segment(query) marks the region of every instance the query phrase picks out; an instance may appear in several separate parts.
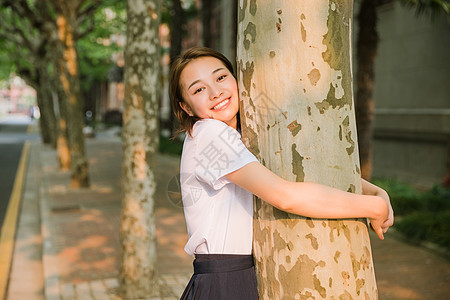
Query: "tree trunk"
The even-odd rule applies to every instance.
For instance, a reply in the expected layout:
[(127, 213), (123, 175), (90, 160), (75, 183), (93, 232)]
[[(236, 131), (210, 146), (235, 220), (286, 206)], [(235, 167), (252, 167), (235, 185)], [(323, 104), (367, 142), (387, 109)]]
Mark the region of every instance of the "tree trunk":
[(59, 167), (61, 171), (66, 171), (70, 170), (71, 165), (70, 154), (70, 150), (68, 137), (67, 116), (67, 101), (65, 101), (64, 93), (63, 93), (62, 89), (57, 87), (57, 94), (59, 111), (57, 121), (57, 152)]
[[(240, 2), (238, 14), (238, 58), (241, 122), (244, 142), (265, 166), (287, 180), (315, 182), (335, 187), (342, 190), (361, 193), (361, 186), (352, 91), (351, 48), (352, 1), (277, 1), (262, 0)], [(253, 250), (257, 269), (260, 299), (377, 299), (377, 292), (369, 237), (365, 219), (330, 220), (305, 218), (280, 211), (260, 200), (255, 198)]]
[(37, 68), (39, 84), (38, 95), (38, 104), (40, 109), (41, 117), (40, 122), (41, 122), (40, 126), (43, 142), (52, 145), (52, 147), (56, 148), (56, 121), (54, 109), (53, 101), (51, 93), (49, 86), (49, 75), (47, 69), (47, 63), (42, 64), (44, 65), (39, 65)]
[(46, 102), (43, 89), (40, 85), (36, 90), (36, 98), (38, 107), (41, 114), (39, 121), (39, 125), (41, 138), (42, 143), (47, 144), (52, 144), (51, 129), (49, 128), (51, 128), (49, 120), (48, 115), (46, 112)]
[(156, 185), (152, 168), (154, 157), (158, 149), (158, 120), (157, 115), (158, 109), (160, 76), (159, 63), (159, 28), (161, 0), (129, 0), (127, 7), (127, 42), (125, 50), (125, 92), (123, 122), (123, 143), (124, 147), (123, 162), (123, 200), (121, 222), (121, 240), (123, 251), (121, 271), (121, 294), (123, 298), (139, 299), (159, 296), (159, 290), (156, 273), (156, 256), (154, 210), (154, 202), (153, 197)]
[(80, 87), (78, 61), (76, 47), (76, 42), (74, 38), (76, 26), (75, 12), (71, 10), (71, 5), (66, 5), (69, 7), (62, 7), (58, 8), (59, 13), (56, 18), (58, 29), (58, 74), (67, 104), (67, 122), (69, 138), (71, 159), (71, 186), (75, 188), (85, 187), (89, 187), (88, 164), (85, 152), (85, 142), (83, 132), (84, 123), (83, 108)]
[(357, 85), (355, 105), (361, 165), (361, 176), (369, 181), (372, 173), (373, 134), (374, 104), (375, 63), (378, 45), (378, 35), (376, 30), (377, 22), (377, 10), (378, 0), (362, 0), (358, 17), (358, 24), (359, 30), (357, 40), (357, 49), (356, 54), (357, 58), (356, 87)]
[(201, 11), (200, 11), (202, 27), (202, 34), (203, 46), (207, 47), (211, 47), (212, 43), (211, 26), (211, 19), (213, 3), (211, 3), (215, 0), (202, 0), (201, 3)]
[[(182, 43), (185, 21), (185, 14), (181, 4), (181, 0), (172, 0), (171, 26), (170, 29), (170, 67), (177, 56), (179, 56), (182, 51)], [(171, 105), (169, 106), (170, 110), (170, 124), (169, 124), (171, 132), (171, 136), (174, 136), (177, 130), (178, 126), (178, 121), (174, 114)]]

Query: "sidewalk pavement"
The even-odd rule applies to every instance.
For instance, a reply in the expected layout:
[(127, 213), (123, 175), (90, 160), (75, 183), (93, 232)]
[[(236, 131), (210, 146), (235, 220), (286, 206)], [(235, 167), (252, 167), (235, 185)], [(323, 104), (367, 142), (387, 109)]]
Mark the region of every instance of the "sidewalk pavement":
[[(55, 150), (38, 142), (32, 142), (19, 222), (7, 300), (121, 299), (118, 295), (118, 283), (120, 253), (119, 234), (121, 199), (120, 185), (122, 145), (120, 139), (113, 134), (103, 133), (92, 139), (87, 139), (87, 154), (89, 159), (91, 188), (78, 190), (68, 188), (70, 173), (58, 171)], [(372, 246), (380, 299), (450, 299), (450, 261), (421, 248), (411, 246), (388, 235), (384, 241), (380, 241), (372, 236)], [(178, 299), (187, 283), (192, 272), (192, 258), (183, 251), (187, 238), (182, 208), (168, 198), (167, 188), (169, 183), (178, 173), (179, 157), (159, 155), (155, 165), (158, 188), (155, 197), (158, 268), (161, 291), (160, 299)]]

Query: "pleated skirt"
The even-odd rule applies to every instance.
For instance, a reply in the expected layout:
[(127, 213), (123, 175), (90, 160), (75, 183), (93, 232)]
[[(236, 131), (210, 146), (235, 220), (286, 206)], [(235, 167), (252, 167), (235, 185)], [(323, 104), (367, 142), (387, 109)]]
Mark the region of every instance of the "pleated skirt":
[(193, 263), (194, 267), (194, 273), (184, 291), (180, 299), (183, 300), (258, 300), (257, 282), (253, 259), (252, 255), (216, 254), (197, 254)]

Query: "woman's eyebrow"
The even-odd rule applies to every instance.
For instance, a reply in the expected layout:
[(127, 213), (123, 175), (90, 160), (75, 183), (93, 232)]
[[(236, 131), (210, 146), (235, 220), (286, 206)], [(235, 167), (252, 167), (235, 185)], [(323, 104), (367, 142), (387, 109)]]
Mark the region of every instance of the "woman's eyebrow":
[[(200, 82), (200, 80), (196, 80), (190, 84), (188, 88), (189, 89), (195, 84), (199, 82)], [(219, 68), (215, 70), (210, 74), (214, 74), (222, 70), (224, 70), (224, 68)]]

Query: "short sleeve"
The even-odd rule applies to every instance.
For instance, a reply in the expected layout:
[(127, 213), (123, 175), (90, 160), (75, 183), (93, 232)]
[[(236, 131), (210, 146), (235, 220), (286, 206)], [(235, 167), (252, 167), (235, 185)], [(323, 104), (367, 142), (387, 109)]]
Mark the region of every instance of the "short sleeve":
[(211, 119), (199, 121), (193, 133), (197, 144), (194, 158), (196, 167), (195, 172), (196, 178), (200, 181), (208, 184), (214, 189), (219, 189), (230, 182), (226, 175), (241, 168), (251, 162), (257, 161), (256, 157), (245, 147), (241, 140), (241, 135), (233, 128), (220, 121)]

